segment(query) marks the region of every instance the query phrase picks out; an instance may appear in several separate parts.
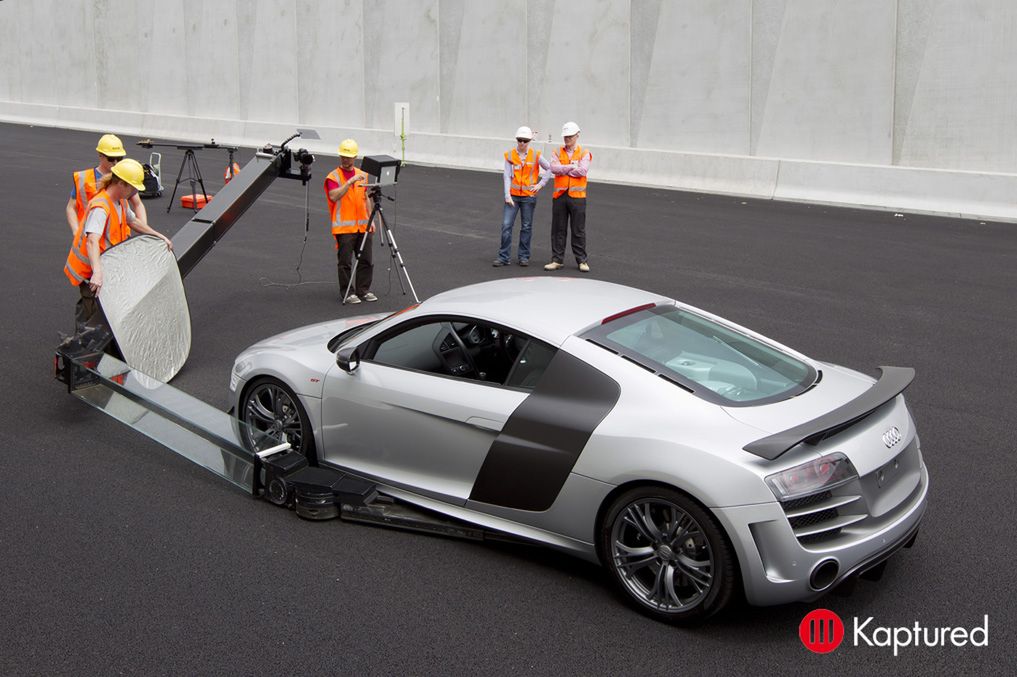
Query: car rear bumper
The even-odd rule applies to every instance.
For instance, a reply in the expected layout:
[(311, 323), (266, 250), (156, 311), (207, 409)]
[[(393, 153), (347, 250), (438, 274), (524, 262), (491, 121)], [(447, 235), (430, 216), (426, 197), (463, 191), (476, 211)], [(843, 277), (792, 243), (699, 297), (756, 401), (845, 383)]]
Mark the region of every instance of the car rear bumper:
[(737, 553), (747, 600), (753, 605), (770, 605), (816, 599), (845, 580), (875, 566), (911, 542), (917, 532), (926, 508), (929, 479), (925, 466), (921, 463), (919, 486), (897, 510), (893, 521), (869, 532), (854, 535), (841, 544), (818, 547), (803, 546), (795, 536), (783, 510), (778, 503), (713, 509), (731, 538)]

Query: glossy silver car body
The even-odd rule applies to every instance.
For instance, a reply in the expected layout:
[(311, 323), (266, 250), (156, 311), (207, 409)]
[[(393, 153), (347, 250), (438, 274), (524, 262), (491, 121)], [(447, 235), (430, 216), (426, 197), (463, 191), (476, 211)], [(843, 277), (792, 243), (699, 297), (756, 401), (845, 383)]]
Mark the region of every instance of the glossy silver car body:
[[(604, 557), (596, 548), (599, 515), (622, 490), (643, 484), (665, 485), (691, 496), (717, 520), (734, 550), (747, 600), (762, 605), (812, 599), (844, 578), (876, 562), (914, 536), (925, 509), (928, 481), (915, 428), (902, 395), (897, 395), (856, 424), (817, 444), (798, 444), (772, 461), (744, 451), (745, 445), (823, 415), (873, 387), (873, 378), (832, 364), (818, 362), (735, 324), (660, 295), (603, 282), (568, 278), (519, 278), (470, 286), (445, 292), (393, 317), (363, 316), (312, 325), (264, 340), (238, 355), (231, 379), (231, 404), (241, 411), (246, 385), (264, 376), (280, 380), (293, 391), (308, 414), (319, 461), (372, 480), (393, 497), (459, 519), (547, 544), (596, 562)], [(513, 468), (512, 463), (528, 464), (514, 433), (505, 432), (516, 412), (524, 410), (533, 388), (511, 387), (379, 364), (366, 358), (350, 374), (336, 366), (336, 353), (413, 324), (439, 318), (473, 321), (537, 339), (566, 354), (580, 369), (593, 370), (618, 386), (616, 399), (593, 424), (572, 466), (563, 473), (557, 486), (536, 491), (552, 498), (547, 505), (504, 497), (490, 481), (495, 469), (510, 487), (540, 481), (540, 466)], [(645, 304), (683, 308), (810, 364), (823, 377), (798, 396), (757, 406), (724, 406), (691, 393), (581, 336), (608, 317)], [(780, 503), (764, 478), (836, 452), (848, 457), (858, 476), (827, 491)], [(488, 458), (507, 436), (516, 445), (496, 469)], [(330, 350), (327, 342), (345, 329), (375, 322)], [(575, 414), (566, 401), (559, 411), (543, 411), (554, 424)], [(901, 440), (888, 449), (886, 435)]]

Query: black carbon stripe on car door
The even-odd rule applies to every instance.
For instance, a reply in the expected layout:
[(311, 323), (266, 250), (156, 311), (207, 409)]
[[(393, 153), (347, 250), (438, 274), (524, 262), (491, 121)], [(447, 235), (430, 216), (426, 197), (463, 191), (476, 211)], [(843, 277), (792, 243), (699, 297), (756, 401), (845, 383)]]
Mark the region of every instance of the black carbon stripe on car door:
[(514, 411), (492, 444), (472, 489), (470, 500), (516, 509), (535, 511), (547, 510), (554, 502), (594, 430), (612, 409), (619, 398), (620, 388), (616, 381), (577, 358), (563, 351), (557, 351), (534, 390)]

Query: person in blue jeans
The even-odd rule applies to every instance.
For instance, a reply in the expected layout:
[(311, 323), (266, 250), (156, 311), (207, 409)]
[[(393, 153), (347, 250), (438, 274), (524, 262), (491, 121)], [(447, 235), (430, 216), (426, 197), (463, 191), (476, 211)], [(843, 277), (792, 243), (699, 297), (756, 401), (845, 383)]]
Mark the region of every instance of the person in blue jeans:
[(520, 266), (529, 266), (533, 214), (536, 206), (537, 194), (551, 177), (550, 165), (540, 152), (532, 149), (529, 144), (533, 137), (533, 132), (529, 127), (523, 126), (516, 131), (517, 146), (504, 153), (504, 204), (500, 246), (498, 256), (493, 262), (493, 267), (507, 266), (510, 262), (513, 229), (517, 213), (521, 218), (517, 261)]

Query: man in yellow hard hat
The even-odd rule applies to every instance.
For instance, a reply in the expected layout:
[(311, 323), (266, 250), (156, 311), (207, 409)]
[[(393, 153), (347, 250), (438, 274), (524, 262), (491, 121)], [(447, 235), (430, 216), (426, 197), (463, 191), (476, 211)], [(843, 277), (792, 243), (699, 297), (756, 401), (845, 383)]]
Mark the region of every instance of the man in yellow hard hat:
[(328, 174), (324, 183), (324, 188), (328, 202), (332, 233), (336, 242), (338, 277), (341, 299), (350, 287), (353, 254), (363, 246), (362, 254), (357, 266), (356, 279), (349, 295), (344, 297), (344, 303), (356, 304), (362, 301), (374, 302), (378, 299), (370, 290), (373, 277), (372, 228), (368, 222), (370, 209), (367, 198), (367, 174), (354, 165), (360, 149), (354, 139), (344, 139), (339, 146), (340, 166)]
[(144, 186), (144, 170), (137, 160), (122, 158), (111, 169), (111, 173), (103, 176), (96, 185), (98, 191), (88, 204), (82, 227), (78, 231), (68, 254), (64, 270), (69, 282), (79, 288), (80, 296), (76, 311), (76, 322), (79, 332), (97, 311), (95, 298), (101, 291), (104, 282), (100, 255), (108, 248), (126, 239), (131, 230), (161, 238), (172, 251), (172, 242), (139, 219), (130, 206), (130, 201)]
[[(97, 185), (101, 177), (110, 173), (112, 167), (126, 155), (122, 141), (114, 134), (104, 134), (99, 140), (96, 150), (98, 154), (99, 162), (97, 167), (81, 170), (73, 173), (73, 185), (69, 200), (65, 208), (66, 220), (73, 236), (78, 228), (85, 218), (87, 205), (98, 191)], [(140, 221), (147, 224), (147, 212), (139, 196), (135, 195), (130, 201), (131, 208)]]

